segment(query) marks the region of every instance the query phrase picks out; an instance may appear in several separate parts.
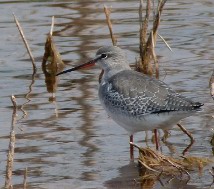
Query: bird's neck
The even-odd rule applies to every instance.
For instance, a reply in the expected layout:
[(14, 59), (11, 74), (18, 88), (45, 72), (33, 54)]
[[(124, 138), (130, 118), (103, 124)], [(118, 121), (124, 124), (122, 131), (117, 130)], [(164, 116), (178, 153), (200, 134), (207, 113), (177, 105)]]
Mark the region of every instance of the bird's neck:
[(110, 78), (114, 75), (115, 75), (122, 71), (127, 70), (131, 70), (130, 66), (127, 64), (127, 66), (122, 66), (124, 67), (119, 66), (115, 66), (110, 68), (108, 68), (104, 70), (104, 74), (102, 78), (102, 82), (107, 82), (109, 79)]

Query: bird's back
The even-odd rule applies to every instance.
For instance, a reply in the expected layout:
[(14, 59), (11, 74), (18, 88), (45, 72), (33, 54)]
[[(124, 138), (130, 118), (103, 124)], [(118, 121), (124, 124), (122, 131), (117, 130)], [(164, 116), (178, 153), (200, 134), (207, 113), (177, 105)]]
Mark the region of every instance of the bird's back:
[(106, 81), (100, 85), (99, 92), (99, 96), (102, 104), (107, 111), (115, 112), (125, 114), (131, 116), (143, 116), (149, 114), (159, 114), (168, 112), (185, 111), (195, 111), (200, 109), (203, 104), (191, 100), (182, 96), (174, 91), (170, 88), (163, 82), (159, 80), (149, 77), (141, 73), (136, 72), (131, 70), (124, 70), (113, 76)]

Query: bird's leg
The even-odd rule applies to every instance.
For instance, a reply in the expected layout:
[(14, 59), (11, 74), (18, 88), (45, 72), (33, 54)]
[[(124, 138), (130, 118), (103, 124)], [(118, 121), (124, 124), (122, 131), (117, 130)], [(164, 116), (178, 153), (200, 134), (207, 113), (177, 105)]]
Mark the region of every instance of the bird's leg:
[(155, 141), (156, 146), (156, 150), (160, 149), (159, 148), (158, 136), (157, 129), (154, 129)]
[[(131, 143), (130, 145), (130, 159), (133, 160), (134, 158), (134, 147)], [(130, 142), (133, 143), (133, 135), (130, 135)]]

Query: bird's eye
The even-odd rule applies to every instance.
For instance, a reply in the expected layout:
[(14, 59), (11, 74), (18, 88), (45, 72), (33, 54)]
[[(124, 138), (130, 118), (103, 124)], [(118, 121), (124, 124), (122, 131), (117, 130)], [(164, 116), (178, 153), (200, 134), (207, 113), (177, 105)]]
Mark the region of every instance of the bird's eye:
[(103, 54), (105, 53), (101, 54), (101, 58), (103, 59), (107, 58), (107, 54)]

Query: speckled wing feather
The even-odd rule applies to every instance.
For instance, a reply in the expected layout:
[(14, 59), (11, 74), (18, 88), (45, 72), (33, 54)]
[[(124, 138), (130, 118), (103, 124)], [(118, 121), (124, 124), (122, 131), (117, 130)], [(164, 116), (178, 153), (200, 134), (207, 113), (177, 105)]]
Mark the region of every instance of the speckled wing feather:
[(134, 116), (140, 115), (144, 115), (154, 113), (158, 113), (176, 111), (191, 111), (199, 109), (203, 104), (196, 102), (194, 102), (182, 96), (175, 92), (164, 83), (162, 81), (154, 79), (140, 73), (129, 70), (125, 70), (111, 77), (107, 82), (100, 86), (99, 95), (102, 96), (102, 103), (110, 108), (114, 109), (121, 112), (130, 114)]

